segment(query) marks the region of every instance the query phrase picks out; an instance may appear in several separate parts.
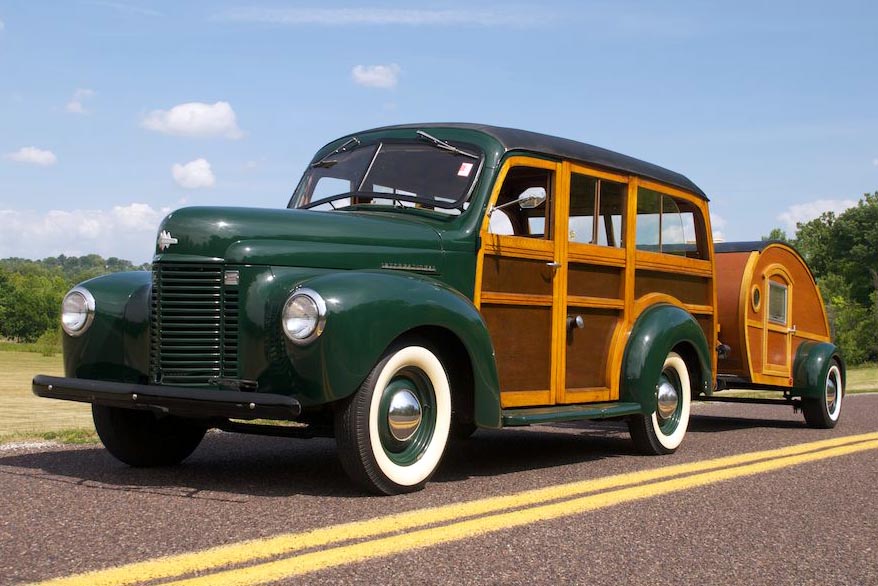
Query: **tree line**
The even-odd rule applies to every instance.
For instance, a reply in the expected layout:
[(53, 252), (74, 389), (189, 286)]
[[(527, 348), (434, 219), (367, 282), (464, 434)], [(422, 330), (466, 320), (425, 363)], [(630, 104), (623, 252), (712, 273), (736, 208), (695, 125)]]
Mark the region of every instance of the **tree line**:
[(129, 261), (113, 257), (107, 259), (95, 254), (79, 257), (62, 255), (38, 260), (15, 258), (0, 259), (0, 337), (19, 342), (34, 342), (43, 337), (58, 337), (60, 325), (59, 318), (61, 301), (68, 290), (80, 282), (106, 273), (135, 270), (149, 270), (149, 264), (135, 265)]
[[(857, 205), (839, 214), (828, 212), (808, 222), (798, 224), (794, 237), (790, 238), (783, 230), (775, 228), (765, 239), (780, 240), (793, 245), (807, 261), (816, 279), (826, 306), (835, 341), (850, 365), (878, 360), (878, 192), (864, 195)], [(149, 264), (135, 265), (129, 261), (113, 257), (106, 259), (94, 254), (80, 257), (62, 255), (34, 261), (20, 258), (0, 259), (0, 337), (20, 342), (33, 342), (42, 337), (57, 338), (59, 329), (59, 307), (64, 294), (76, 283), (107, 273), (132, 270), (149, 270)]]

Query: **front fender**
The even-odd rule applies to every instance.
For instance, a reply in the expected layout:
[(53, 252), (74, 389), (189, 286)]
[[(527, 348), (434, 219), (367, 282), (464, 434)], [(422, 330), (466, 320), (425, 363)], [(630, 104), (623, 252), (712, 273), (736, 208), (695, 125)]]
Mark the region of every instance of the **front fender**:
[(65, 373), (67, 377), (126, 382), (145, 382), (148, 376), (149, 364), (149, 311), (151, 284), (151, 274), (145, 270), (104, 275), (81, 283), (95, 298), (95, 318), (90, 328), (80, 336), (72, 337), (64, 333), (62, 339)]
[[(481, 316), (469, 299), (443, 284), (428, 277), (407, 273), (370, 270), (337, 272), (322, 275), (299, 282), (298, 286), (313, 289), (325, 299), (327, 306), (326, 324), (322, 335), (312, 345), (301, 347), (286, 341), (287, 353), (297, 373), (306, 383), (296, 392), (303, 404), (319, 404), (344, 398), (355, 392), (389, 346), (402, 335), (418, 328), (437, 327), (448, 331), (458, 339), (469, 355), (474, 382), (475, 420), (479, 426), (500, 427), (499, 386), (491, 341)], [(448, 370), (461, 365), (446, 364)]]
[(825, 382), (833, 359), (837, 360), (841, 369), (842, 381), (846, 381), (846, 373), (845, 364), (834, 344), (823, 342), (806, 341), (799, 344), (794, 361), (793, 372), (794, 383), (793, 394), (801, 397), (820, 399), (824, 398)]
[[(656, 409), (656, 388), (666, 357), (671, 350), (680, 347), (692, 375), (692, 390), (696, 393), (700, 391), (707, 392), (712, 391), (712, 376), (709, 346), (703, 331), (692, 315), (682, 308), (668, 304), (657, 304), (647, 309), (638, 317), (629, 336), (623, 360), (620, 396), (622, 401), (640, 403), (643, 414), (651, 414)], [(693, 372), (695, 366), (698, 372)]]

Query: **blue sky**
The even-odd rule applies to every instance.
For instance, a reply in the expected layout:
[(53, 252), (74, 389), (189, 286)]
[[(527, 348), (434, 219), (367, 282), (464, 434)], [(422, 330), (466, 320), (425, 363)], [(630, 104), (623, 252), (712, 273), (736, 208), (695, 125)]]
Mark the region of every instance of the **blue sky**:
[(580, 140), (629, 154), (686, 174), (711, 196), (715, 230), (726, 240), (757, 239), (777, 225), (793, 232), (796, 220), (807, 220), (828, 209), (841, 210), (878, 185), (878, 2), (455, 2), (155, 2), (118, 0), (0, 1), (0, 257), (96, 253), (144, 262), (152, 254), (156, 226), (165, 212), (184, 205), (245, 205), (282, 208), (315, 149), (342, 134), (380, 125), (424, 121), (470, 121), (523, 128)]

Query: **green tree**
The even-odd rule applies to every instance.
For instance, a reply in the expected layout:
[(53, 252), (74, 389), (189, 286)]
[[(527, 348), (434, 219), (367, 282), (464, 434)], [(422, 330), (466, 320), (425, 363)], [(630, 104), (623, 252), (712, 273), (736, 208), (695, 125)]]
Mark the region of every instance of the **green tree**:
[(812, 221), (798, 225), (795, 244), (803, 254), (818, 279), (830, 274), (841, 275), (850, 286), (851, 299), (864, 306), (871, 305), (870, 294), (878, 288), (878, 192), (864, 195), (857, 205), (838, 215), (828, 211)]
[(783, 229), (775, 227), (770, 232), (767, 236), (762, 236), (761, 239), (763, 241), (779, 241), (789, 243), (790, 241), (786, 233)]
[(130, 270), (149, 270), (149, 264), (135, 266), (129, 261), (112, 257), (106, 260), (97, 254), (80, 257), (69, 257), (62, 255), (37, 261), (19, 258), (0, 259), (0, 336), (22, 342), (33, 342), (50, 330), (54, 333), (44, 337), (48, 341), (56, 332), (59, 323), (60, 305), (64, 295), (72, 286), (80, 282), (106, 273)]
[(807, 261), (819, 284), (833, 329), (835, 341), (851, 364), (878, 359), (878, 192), (864, 195), (857, 205), (839, 214), (827, 212), (815, 219), (797, 226), (795, 244)]
[(52, 274), (44, 269), (41, 275), (39, 272), (15, 273), (6, 273), (6, 277), (0, 285), (0, 335), (17, 341), (32, 342), (36, 340), (48, 329), (56, 327), (58, 322), (60, 304), (68, 285), (62, 277)]

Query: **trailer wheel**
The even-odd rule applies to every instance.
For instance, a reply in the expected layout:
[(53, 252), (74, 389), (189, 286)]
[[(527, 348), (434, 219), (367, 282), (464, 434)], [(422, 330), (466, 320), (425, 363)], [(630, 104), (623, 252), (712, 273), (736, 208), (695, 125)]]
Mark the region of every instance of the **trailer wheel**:
[(671, 351), (666, 358), (659, 379), (656, 383), (656, 410), (650, 415), (639, 414), (629, 418), (628, 423), (630, 434), (637, 450), (646, 455), (672, 454), (680, 445), (685, 435), (689, 422), (691, 403), (691, 387), (689, 373), (685, 362), (679, 354)]
[(370, 492), (389, 495), (417, 491), (423, 487), (437, 468), (448, 441), (452, 412), (449, 380), (441, 361), (431, 350), (417, 344), (392, 349), (380, 360), (355, 394), (342, 404), (336, 413), (335, 428), (340, 460), (345, 470), (352, 479)]
[(118, 460), (133, 467), (151, 467), (176, 465), (192, 454), (198, 446), (206, 433), (206, 428), (193, 421), (173, 416), (158, 417), (150, 411), (120, 408), (92, 404), (93, 419), (96, 430), (105, 448)]
[(802, 409), (805, 420), (808, 426), (815, 428), (829, 429), (835, 427), (839, 419), (844, 391), (843, 378), (837, 361), (833, 360), (828, 371), (821, 398), (802, 398)]

